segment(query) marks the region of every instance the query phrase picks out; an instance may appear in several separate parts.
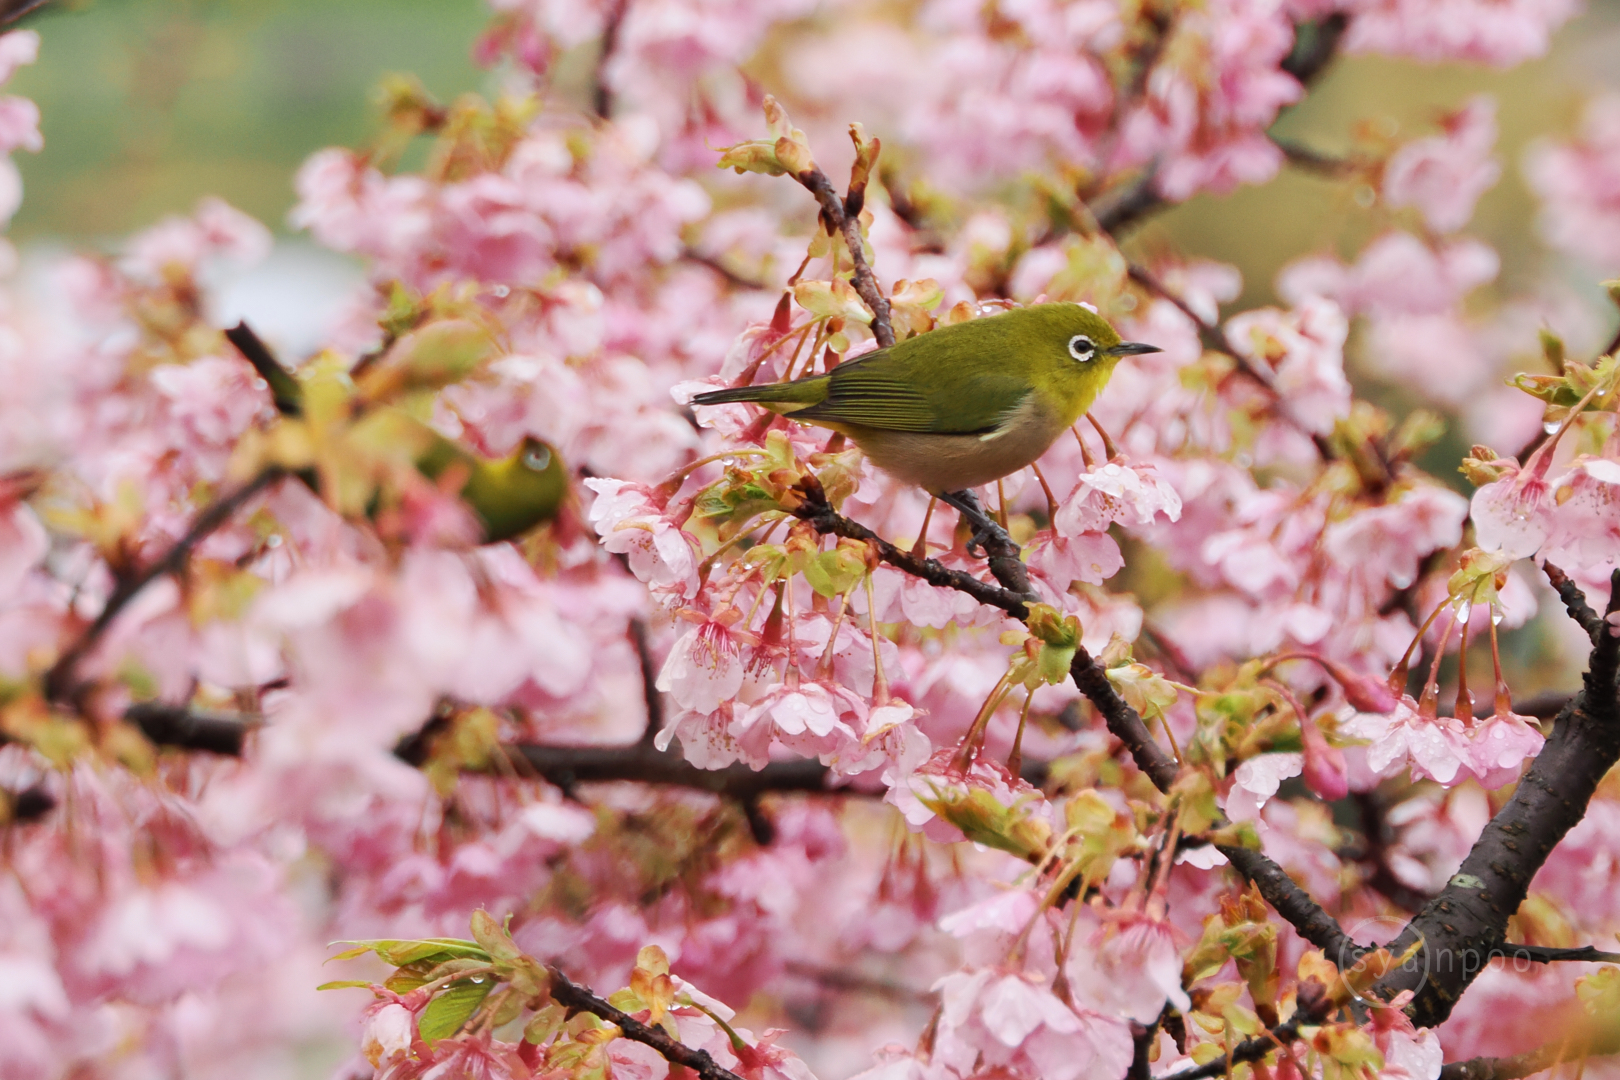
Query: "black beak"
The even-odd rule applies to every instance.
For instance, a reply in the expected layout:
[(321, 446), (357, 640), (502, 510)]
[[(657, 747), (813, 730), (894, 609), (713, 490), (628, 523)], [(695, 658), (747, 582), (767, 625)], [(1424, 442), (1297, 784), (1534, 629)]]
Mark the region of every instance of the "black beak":
[(1148, 344), (1135, 342), (1122, 342), (1104, 350), (1107, 355), (1122, 356), (1154, 353), (1162, 351), (1159, 347)]

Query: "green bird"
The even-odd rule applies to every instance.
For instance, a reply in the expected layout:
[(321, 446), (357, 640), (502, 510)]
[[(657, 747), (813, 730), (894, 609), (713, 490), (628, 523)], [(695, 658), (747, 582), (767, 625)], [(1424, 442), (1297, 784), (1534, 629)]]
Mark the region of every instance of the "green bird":
[(939, 328), (837, 366), (825, 374), (782, 383), (726, 389), (695, 395), (693, 404), (752, 403), (792, 419), (842, 432), (859, 446), (872, 463), (901, 480), (918, 486), (963, 512), (978, 530), (973, 547), (998, 531), (983, 512), (971, 490), (1032, 464), (1089, 409), (1122, 357), (1161, 351), (1156, 346), (1125, 341), (1101, 316), (1078, 303), (1047, 303)]
[[(458, 495), (479, 519), (487, 544), (512, 539), (557, 516), (569, 490), (569, 476), (559, 454), (546, 442), (527, 436), (512, 453), (496, 460), (484, 457), (398, 411), (381, 407), (370, 414), (377, 427), (407, 447), (415, 447), (411, 460), (423, 477), (435, 482), (454, 469), (464, 476)], [(287, 417), (301, 417), (304, 407), (303, 385), (275, 359), (266, 346), (244, 322), (224, 333), (268, 384), (277, 410)], [(295, 474), (319, 494), (319, 482), (315, 469), (304, 469)]]

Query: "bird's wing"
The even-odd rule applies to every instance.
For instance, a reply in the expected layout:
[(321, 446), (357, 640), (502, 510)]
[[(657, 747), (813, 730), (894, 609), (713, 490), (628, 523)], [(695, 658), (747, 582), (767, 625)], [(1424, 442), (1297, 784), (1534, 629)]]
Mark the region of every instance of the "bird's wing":
[[(923, 366), (910, 356), (887, 351), (870, 358), (853, 361), (835, 368), (829, 375), (826, 397), (819, 403), (795, 412), (793, 419), (848, 424), (899, 432), (945, 434), (982, 434), (992, 431), (1019, 407), (1030, 392), (1027, 382), (995, 371), (978, 371), (969, 376), (942, 377), (941, 365)], [(976, 422), (962, 418), (962, 412), (970, 413)]]

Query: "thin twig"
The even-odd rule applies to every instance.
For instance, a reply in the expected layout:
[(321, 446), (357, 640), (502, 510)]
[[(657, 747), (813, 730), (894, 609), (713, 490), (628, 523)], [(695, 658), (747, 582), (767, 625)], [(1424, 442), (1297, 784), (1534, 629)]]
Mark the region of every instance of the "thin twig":
[(1357, 161), (1328, 155), (1271, 134), (1270, 140), (1283, 154), (1289, 163), (1302, 170), (1337, 179), (1357, 171), (1359, 167)]
[(1557, 566), (1549, 562), (1543, 564), (1544, 573), (1564, 604), (1569, 617), (1586, 632), (1591, 642), (1596, 646), (1606, 627), (1604, 621), (1591, 607), (1583, 591)]
[(594, 69), (592, 102), (595, 114), (605, 120), (612, 118), (614, 107), (613, 91), (608, 83), (606, 70), (616, 49), (623, 21), (631, 0), (617, 0), (608, 12), (601, 39), (601, 45)]
[(162, 576), (181, 571), (195, 548), (205, 539), (228, 521), (242, 506), (285, 475), (285, 470), (273, 466), (266, 469), (231, 493), (216, 500), (200, 512), (186, 533), (161, 556), (145, 568), (120, 582), (97, 617), (54, 663), (45, 676), (44, 689), (48, 700), (63, 702), (70, 700), (77, 688), (74, 677), (78, 664), (94, 648), (118, 614), (153, 581)]
[(1324, 1018), (1332, 1000), (1316, 985), (1307, 983), (1300, 988), (1311, 986), (1318, 992), (1313, 996), (1302, 996), (1293, 1016), (1259, 1036), (1248, 1039), (1231, 1048), (1230, 1052), (1204, 1065), (1188, 1068), (1162, 1076), (1157, 1080), (1212, 1080), (1227, 1073), (1230, 1065), (1259, 1061), (1274, 1051), (1291, 1045), (1298, 1037), (1300, 1028), (1318, 1023)]
[(48, 4), (51, 0), (3, 0), (0, 4), (0, 25), (9, 25), (17, 22), (27, 16), (37, 12)]
[(681, 255), (684, 260), (703, 266), (719, 275), (730, 284), (736, 287), (763, 291), (772, 287), (766, 283), (746, 276), (729, 267), (718, 257), (706, 254), (693, 247), (686, 247)]
[(707, 1051), (692, 1048), (673, 1038), (660, 1028), (643, 1023), (592, 993), (588, 988), (573, 982), (557, 968), (549, 966), (551, 998), (572, 1012), (587, 1012), (617, 1026), (625, 1037), (651, 1047), (669, 1062), (678, 1064), (697, 1073), (704, 1080), (743, 1080), (738, 1075), (719, 1065)]
[(1481, 1057), (1443, 1065), (1438, 1080), (1518, 1080), (1547, 1070), (1563, 1062), (1577, 1061), (1594, 1056), (1607, 1056), (1620, 1052), (1620, 1026), (1611, 1018), (1586, 1021), (1574, 1035), (1566, 1035), (1524, 1054), (1499, 1058)]
[(1027, 619), (1029, 614), (1026, 597), (1019, 591), (990, 584), (966, 572), (949, 568), (934, 559), (917, 556), (894, 546), (865, 527), (839, 514), (828, 502), (819, 484), (812, 475), (798, 489), (803, 501), (791, 512), (810, 524), (820, 533), (868, 542), (875, 547), (881, 560), (932, 585), (960, 591), (987, 605), (999, 608), (1020, 621)]
[(658, 672), (650, 650), (645, 622), (639, 618), (629, 620), (628, 633), (637, 656), (645, 708), (645, 724), (640, 742), (644, 746), (651, 746), (664, 726), (663, 698), (657, 687)]
[(873, 315), (871, 327), (880, 347), (887, 347), (896, 343), (891, 324), (889, 302), (882, 294), (870, 265), (866, 260), (857, 211), (853, 214), (846, 213), (845, 199), (840, 198), (830, 181), (818, 166), (812, 167), (794, 175), (796, 180), (815, 196), (820, 207), (822, 220), (829, 234), (836, 232), (843, 236), (850, 253), (854, 269), (854, 287)]

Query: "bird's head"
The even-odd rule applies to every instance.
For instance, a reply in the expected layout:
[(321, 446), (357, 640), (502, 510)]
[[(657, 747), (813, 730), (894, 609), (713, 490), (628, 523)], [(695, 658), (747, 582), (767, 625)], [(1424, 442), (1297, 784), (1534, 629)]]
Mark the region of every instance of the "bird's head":
[(1087, 410), (1110, 376), (1117, 362), (1124, 357), (1161, 351), (1156, 345), (1125, 341), (1104, 317), (1079, 303), (1059, 302), (1041, 304), (1008, 313), (1008, 318), (1016, 316), (1023, 325), (1018, 328), (1023, 350), (1030, 350), (1034, 377), (1062, 403), (1064, 412), (1077, 417)]

